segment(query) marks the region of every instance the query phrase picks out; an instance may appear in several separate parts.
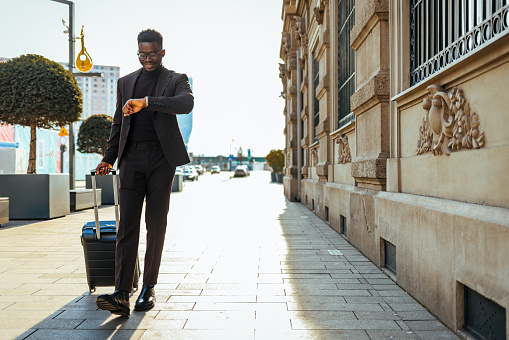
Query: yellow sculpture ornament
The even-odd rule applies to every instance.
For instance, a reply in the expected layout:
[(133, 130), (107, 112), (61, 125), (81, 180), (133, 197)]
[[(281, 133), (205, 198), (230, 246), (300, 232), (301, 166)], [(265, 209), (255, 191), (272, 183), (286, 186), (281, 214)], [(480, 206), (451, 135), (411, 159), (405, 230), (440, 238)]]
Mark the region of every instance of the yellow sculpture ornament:
[(92, 69), (93, 65), (92, 59), (91, 57), (86, 50), (85, 46), (84, 45), (84, 38), (83, 27), (85, 26), (82, 26), (81, 33), (81, 38), (77, 38), (81, 40), (81, 50), (78, 55), (76, 61), (76, 67), (82, 72), (88, 72)]
[(470, 107), (464, 97), (462, 90), (454, 88), (447, 92), (437, 85), (431, 85), (426, 89), (431, 93), (428, 97), (424, 99), (422, 106), (427, 112), (419, 131), (420, 138), (417, 142), (417, 155), (432, 152), (435, 156), (444, 153), (448, 155), (453, 151), (465, 149), (477, 149), (484, 146), (485, 142), (484, 132), (480, 132), (480, 117), (474, 112), (470, 113)]

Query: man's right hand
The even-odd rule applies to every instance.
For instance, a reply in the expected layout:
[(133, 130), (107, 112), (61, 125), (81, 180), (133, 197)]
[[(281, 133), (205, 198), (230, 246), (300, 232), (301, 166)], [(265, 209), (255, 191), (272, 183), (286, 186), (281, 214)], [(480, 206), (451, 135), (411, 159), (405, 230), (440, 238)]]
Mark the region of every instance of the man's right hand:
[(113, 166), (108, 163), (104, 162), (100, 162), (96, 169), (96, 174), (100, 176), (106, 175), (109, 174), (110, 170), (112, 167)]

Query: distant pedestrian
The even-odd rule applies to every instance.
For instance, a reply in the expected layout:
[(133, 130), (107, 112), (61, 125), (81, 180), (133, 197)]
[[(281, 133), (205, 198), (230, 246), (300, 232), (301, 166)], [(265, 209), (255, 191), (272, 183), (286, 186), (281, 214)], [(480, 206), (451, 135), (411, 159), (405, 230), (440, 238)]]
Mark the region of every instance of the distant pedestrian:
[(167, 69), (162, 66), (162, 59), (165, 55), (162, 35), (155, 30), (147, 29), (138, 34), (138, 55), (142, 68), (119, 79), (117, 89), (117, 105), (105, 156), (96, 168), (98, 175), (107, 175), (117, 159), (120, 178), (120, 220), (117, 234), (115, 272), (115, 293), (100, 295), (97, 299), (97, 304), (100, 308), (122, 316), (130, 316), (129, 298), (133, 285), (140, 233), (140, 223), (144, 199), (146, 199), (145, 219), (147, 231), (147, 244), (145, 256), (143, 278), (143, 288), (135, 304), (135, 310), (141, 311), (153, 308), (155, 304), (155, 293), (165, 236), (171, 189), (176, 167), (190, 162), (175, 115), (190, 113), (193, 107), (194, 99), (187, 76)]

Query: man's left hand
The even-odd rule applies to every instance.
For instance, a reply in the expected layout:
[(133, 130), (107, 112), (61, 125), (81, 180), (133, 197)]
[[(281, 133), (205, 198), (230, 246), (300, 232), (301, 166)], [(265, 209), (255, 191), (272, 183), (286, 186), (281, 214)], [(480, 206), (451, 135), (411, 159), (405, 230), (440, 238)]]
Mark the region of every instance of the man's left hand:
[(122, 111), (124, 114), (124, 116), (128, 116), (140, 111), (142, 109), (146, 106), (146, 102), (145, 98), (140, 98), (142, 99), (131, 99), (126, 102), (122, 109)]

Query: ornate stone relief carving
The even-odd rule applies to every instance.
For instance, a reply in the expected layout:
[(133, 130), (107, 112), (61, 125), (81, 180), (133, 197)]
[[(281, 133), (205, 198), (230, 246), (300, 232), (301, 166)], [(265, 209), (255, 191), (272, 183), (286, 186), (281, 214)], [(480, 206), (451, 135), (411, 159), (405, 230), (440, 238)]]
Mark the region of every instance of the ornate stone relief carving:
[(484, 132), (480, 132), (480, 118), (475, 112), (471, 112), (469, 104), (467, 103), (462, 90), (454, 88), (447, 92), (441, 87), (436, 85), (431, 85), (427, 89), (431, 94), (424, 100), (422, 106), (426, 111), (426, 115), (419, 130), (419, 139), (417, 142), (417, 155), (432, 152), (435, 156), (444, 153), (448, 156), (451, 152), (463, 149), (477, 149), (484, 146), (485, 142)]
[(301, 42), (301, 46), (305, 49), (307, 49), (307, 44), (308, 40), (307, 39), (307, 32), (306, 27), (305, 18), (301, 17), (295, 17), (296, 30), (299, 36), (299, 38)]
[(312, 148), (310, 152), (312, 160), (312, 166), (317, 166), (318, 162), (318, 148)]
[(316, 7), (312, 10), (314, 11), (314, 16), (313, 16), (319, 25), (323, 24), (325, 6), (328, 2), (328, 0), (321, 0), (319, 6), (320, 7)]
[(343, 164), (350, 163), (351, 161), (351, 156), (350, 149), (347, 136), (343, 134), (341, 134), (336, 140), (336, 144), (338, 144), (338, 162), (339, 164)]
[(286, 32), (282, 32), (282, 46), (283, 50), (287, 56), (291, 46), (291, 37), (290, 33)]
[(286, 67), (284, 63), (279, 63), (279, 76), (281, 79), (285, 79), (286, 77)]

